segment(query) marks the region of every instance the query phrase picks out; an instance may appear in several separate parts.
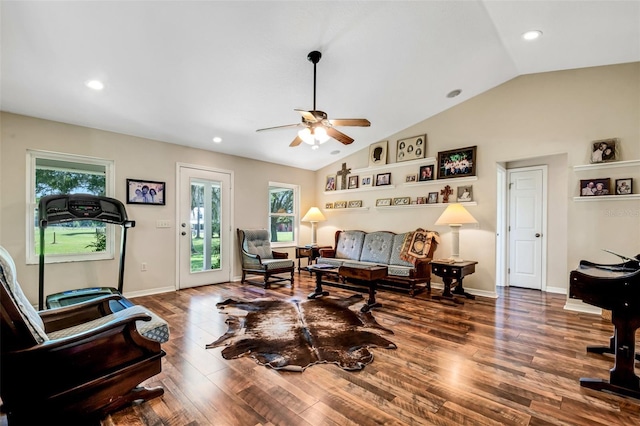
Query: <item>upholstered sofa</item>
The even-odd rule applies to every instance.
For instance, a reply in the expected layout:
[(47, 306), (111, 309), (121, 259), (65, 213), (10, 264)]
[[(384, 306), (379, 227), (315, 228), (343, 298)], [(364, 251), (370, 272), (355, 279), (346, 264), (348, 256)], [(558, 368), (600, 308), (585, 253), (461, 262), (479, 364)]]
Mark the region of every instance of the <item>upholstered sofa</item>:
[(387, 286), (407, 290), (411, 296), (425, 289), (430, 290), (431, 270), (430, 262), (439, 242), (439, 237), (437, 232), (420, 230), (398, 234), (387, 231), (366, 232), (357, 230), (338, 230), (335, 235), (335, 244), (333, 249), (320, 249), (320, 256), (316, 263), (337, 266), (345, 264), (378, 265), (383, 265), (388, 267), (387, 276), (379, 286)]

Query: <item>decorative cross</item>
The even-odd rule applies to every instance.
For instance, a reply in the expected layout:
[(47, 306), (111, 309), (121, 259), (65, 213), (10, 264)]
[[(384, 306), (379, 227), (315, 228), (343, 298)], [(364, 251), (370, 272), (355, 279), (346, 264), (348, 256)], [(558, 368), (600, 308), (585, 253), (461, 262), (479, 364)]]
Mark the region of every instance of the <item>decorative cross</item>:
[(347, 189), (347, 175), (351, 172), (351, 168), (346, 168), (346, 163), (342, 163), (342, 167), (340, 171), (337, 172), (337, 175), (341, 177), (341, 185), (340, 189), (345, 190), (343, 189)]
[(453, 193), (453, 191), (449, 185), (447, 185), (441, 190), (440, 195), (444, 196), (443, 197), (443, 203), (448, 203), (449, 201), (449, 195)]

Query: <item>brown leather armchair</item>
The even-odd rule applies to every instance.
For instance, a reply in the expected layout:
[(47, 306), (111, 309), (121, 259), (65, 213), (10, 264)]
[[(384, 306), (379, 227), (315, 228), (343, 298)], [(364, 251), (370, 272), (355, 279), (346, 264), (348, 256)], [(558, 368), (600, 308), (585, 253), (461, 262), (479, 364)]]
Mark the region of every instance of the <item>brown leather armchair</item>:
[(113, 313), (109, 306), (109, 300), (119, 299), (120, 295), (105, 296), (76, 305), (45, 311), (36, 311), (25, 296), (17, 282), (15, 264), (6, 250), (0, 245), (0, 334), (0, 395), (10, 424), (20, 423), (31, 424), (73, 423), (82, 420), (101, 417), (136, 400), (144, 400), (163, 395), (163, 389), (138, 387), (141, 382), (161, 372), (161, 357), (166, 355), (159, 345), (169, 339), (167, 323), (142, 306), (138, 305)]
[[(293, 288), (295, 266), (294, 261), (288, 259), (288, 254), (279, 252), (272, 251), (268, 231), (263, 229), (257, 230), (245, 230), (237, 229), (238, 242), (242, 267), (242, 277), (241, 282), (250, 281), (246, 280), (246, 274), (255, 274), (264, 276), (262, 284), (265, 288), (270, 288), (270, 284), (287, 280), (291, 282)], [(287, 277), (274, 277), (275, 275), (285, 273), (290, 275)]]

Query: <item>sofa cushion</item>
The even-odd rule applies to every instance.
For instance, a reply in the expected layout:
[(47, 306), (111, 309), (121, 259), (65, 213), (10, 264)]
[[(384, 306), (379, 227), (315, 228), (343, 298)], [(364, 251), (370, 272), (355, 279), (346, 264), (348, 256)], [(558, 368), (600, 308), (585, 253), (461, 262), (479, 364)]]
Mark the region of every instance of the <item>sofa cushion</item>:
[(361, 255), (359, 260), (366, 262), (370, 262), (379, 263), (384, 265), (388, 264), (391, 254), (394, 234), (390, 232), (382, 231), (367, 233), (364, 238), (364, 242)]
[(340, 233), (335, 250), (336, 251), (335, 258), (342, 259), (359, 260), (361, 255), (363, 243), (365, 237), (365, 233), (361, 231), (344, 231)]
[(263, 266), (265, 270), (270, 271), (283, 268), (290, 268), (295, 266), (294, 260), (284, 259), (267, 259), (262, 262)]
[[(390, 258), (389, 264), (394, 265), (413, 268), (414, 267), (413, 263), (402, 260), (400, 257), (401, 250), (406, 237), (412, 233), (408, 232), (407, 233), (399, 234), (395, 235), (393, 239), (393, 245)], [(391, 274), (390, 271), (390, 275), (401, 275), (399, 274)]]

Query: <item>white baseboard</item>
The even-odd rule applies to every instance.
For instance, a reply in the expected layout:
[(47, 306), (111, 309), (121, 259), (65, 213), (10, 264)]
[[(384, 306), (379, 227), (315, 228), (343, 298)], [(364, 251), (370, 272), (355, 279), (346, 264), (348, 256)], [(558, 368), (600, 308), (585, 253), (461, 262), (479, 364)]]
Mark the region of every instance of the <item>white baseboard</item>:
[[(470, 288), (465, 287), (464, 290), (469, 293), (475, 296), (479, 296), (484, 297), (497, 299), (498, 298), (498, 294), (496, 292), (481, 290)], [(445, 287), (442, 283), (432, 282), (431, 285), (432, 290), (433, 288), (441, 290)]]
[(176, 291), (176, 288), (172, 286), (163, 287), (151, 289), (124, 293), (123, 296), (126, 298), (133, 298), (138, 297), (158, 294)]
[(562, 294), (566, 295), (567, 294), (567, 290), (566, 287), (561, 287), (547, 286), (546, 288), (546, 292), (551, 293), (558, 294)]
[(598, 315), (602, 316), (602, 309), (592, 305), (586, 304), (580, 300), (572, 299), (568, 299), (564, 306), (565, 310), (573, 311)]

